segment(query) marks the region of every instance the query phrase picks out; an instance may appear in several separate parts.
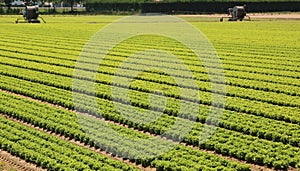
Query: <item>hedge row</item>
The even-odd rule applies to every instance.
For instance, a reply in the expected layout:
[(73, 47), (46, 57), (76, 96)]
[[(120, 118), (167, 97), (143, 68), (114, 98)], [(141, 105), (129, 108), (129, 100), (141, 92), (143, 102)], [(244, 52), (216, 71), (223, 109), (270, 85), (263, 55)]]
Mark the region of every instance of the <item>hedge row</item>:
[(170, 14), (183, 13), (222, 13), (227, 12), (227, 8), (237, 5), (242, 5), (247, 4), (247, 11), (252, 12), (265, 12), (288, 11), (300, 11), (300, 1), (292, 1), (270, 2), (258, 2), (250, 1), (246, 2), (236, 1), (228, 2), (208, 1), (204, 2), (175, 2), (153, 3), (118, 3), (110, 2), (112, 3), (94, 2), (96, 1), (87, 2), (86, 6), (88, 11), (100, 11), (98, 12), (105, 11), (139, 11), (143, 13), (166, 13)]

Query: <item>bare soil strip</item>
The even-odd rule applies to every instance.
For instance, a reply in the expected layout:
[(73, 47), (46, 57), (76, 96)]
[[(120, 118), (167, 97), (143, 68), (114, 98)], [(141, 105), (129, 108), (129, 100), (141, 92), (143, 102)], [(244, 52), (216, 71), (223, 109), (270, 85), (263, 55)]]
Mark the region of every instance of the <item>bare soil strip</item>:
[(40, 168), (42, 167), (37, 167), (37, 166), (31, 163), (26, 162), (26, 161), (21, 159), (18, 157), (14, 156), (7, 152), (0, 149), (0, 171), (9, 171), (13, 170), (20, 171), (45, 171), (45, 169)]
[(252, 14), (249, 14), (250, 17), (260, 19), (300, 19), (300, 13), (256, 13)]
[[(43, 129), (30, 124), (13, 118), (2, 114), (0, 112), (0, 116), (2, 116), (14, 121), (34, 128), (40, 131), (49, 133), (50, 134), (73, 143), (80, 146), (83, 146), (89, 149), (97, 152), (110, 157), (124, 162), (135, 166), (140, 169), (148, 171), (151, 170), (157, 170), (154, 168), (145, 168), (140, 165), (136, 165), (136, 164), (131, 162), (128, 160), (124, 160), (120, 158), (115, 157), (110, 153), (103, 151), (101, 151), (77, 141), (75, 141), (64, 136), (55, 134)], [(232, 161), (246, 164), (250, 164), (251, 170), (262, 171), (269, 171), (274, 170), (274, 169), (266, 167), (267, 166), (262, 166), (254, 164), (248, 163), (245, 161), (234, 158), (229, 156), (225, 156), (221, 154), (219, 154), (214, 151), (207, 150), (201, 149), (199, 147), (191, 145), (187, 145), (186, 143), (179, 143), (182, 145), (192, 147), (193, 149), (213, 154), (219, 157), (225, 158)], [(30, 97), (18, 94), (4, 90), (0, 89), (0, 91), (14, 95), (34, 101), (38, 102), (54, 107), (62, 109), (73, 112), (78, 112), (67, 108), (40, 100), (34, 99)], [(101, 119), (89, 114), (85, 113), (80, 113), (82, 114), (93, 118), (102, 120), (104, 122), (116, 125), (125, 127), (133, 130), (137, 132), (143, 133), (154, 137), (161, 137), (157, 135), (147, 132), (138, 130), (133, 128), (129, 128), (128, 125), (122, 124), (121, 124), (102, 118)], [(290, 167), (288, 170), (292, 171), (296, 171), (296, 169)], [(161, 138), (164, 139), (166, 138)]]
[[(300, 13), (297, 12), (293, 13), (251, 13), (251, 11), (248, 15), (252, 18), (250, 19), (289, 19), (296, 20), (294, 19), (300, 20)], [(227, 14), (223, 13), (225, 14), (221, 14), (199, 15), (177, 15), (180, 17), (191, 17), (208, 18), (219, 18), (227, 16)]]

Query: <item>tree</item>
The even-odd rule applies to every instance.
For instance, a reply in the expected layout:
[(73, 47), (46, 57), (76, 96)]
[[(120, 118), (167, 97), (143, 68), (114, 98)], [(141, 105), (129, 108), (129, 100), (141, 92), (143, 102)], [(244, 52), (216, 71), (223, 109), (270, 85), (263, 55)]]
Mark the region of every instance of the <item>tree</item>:
[(5, 4), (8, 8), (7, 12), (11, 11), (11, 6), (12, 0), (4, 0)]

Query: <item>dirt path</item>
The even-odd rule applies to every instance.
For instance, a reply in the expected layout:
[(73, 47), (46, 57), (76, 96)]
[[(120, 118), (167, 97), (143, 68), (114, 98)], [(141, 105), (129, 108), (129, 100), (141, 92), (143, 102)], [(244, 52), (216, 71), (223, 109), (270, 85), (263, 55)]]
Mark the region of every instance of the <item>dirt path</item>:
[[(300, 20), (300, 13), (296, 12), (294, 13), (248, 13), (252, 20), (259, 19), (287, 19)], [(224, 13), (225, 14), (219, 14), (201, 15), (179, 15), (177, 16), (185, 18), (183, 17), (200, 18), (220, 18), (228, 15)]]
[(29, 163), (28, 163), (24, 160), (23, 160), (18, 157), (14, 156), (7, 152), (0, 149), (0, 171), (36, 171), (45, 171), (45, 169), (40, 168), (42, 167), (37, 167), (36, 165)]
[(253, 14), (249, 14), (250, 17), (254, 19), (300, 19), (300, 13), (255, 13)]
[[(94, 151), (98, 152), (111, 158), (116, 158), (116, 159), (127, 163), (135, 166), (140, 169), (148, 171), (153, 170), (157, 170), (154, 168), (144, 168), (140, 165), (136, 165), (136, 164), (131, 162), (128, 160), (124, 160), (120, 158), (112, 157), (114, 156), (110, 153), (103, 151), (98, 150), (93, 147), (88, 146), (83, 144), (83, 143), (77, 141), (71, 140), (69, 138), (59, 135), (50, 132), (41, 128), (35, 127), (35, 126), (16, 119), (10, 117), (2, 114), (0, 114), (0, 116), (2, 116), (14, 121), (34, 128), (40, 131), (49, 133), (50, 134), (58, 137), (64, 140), (69, 141), (77, 145), (86, 147), (87, 148)], [(245, 161), (230, 157), (231, 156), (225, 156), (221, 154), (219, 154), (214, 151), (199, 149), (199, 147), (191, 145), (188, 145), (184, 143), (180, 143), (181, 145), (188, 146), (194, 149), (216, 155), (216, 156), (228, 159), (229, 160), (246, 164), (250, 164), (251, 170), (264, 171), (269, 171), (273, 170), (273, 169), (263, 166), (252, 164)], [(10, 92), (3, 90), (0, 89), (0, 91), (15, 95), (30, 100), (38, 102), (54, 107), (62, 109), (73, 112), (77, 112), (76, 111), (70, 110), (64, 107), (39, 100), (33, 99), (33, 98)], [(128, 125), (121, 124), (101, 118), (102, 121), (108, 123), (113, 124), (131, 129), (137, 132), (143, 133), (154, 137), (160, 137), (156, 135), (148, 132), (140, 131), (136, 129), (132, 128), (129, 128)], [(82, 113), (81, 114), (87, 115), (93, 118), (98, 119), (100, 119), (96, 117), (88, 114)], [(296, 169), (294, 168), (289, 168), (288, 170), (292, 171), (296, 171)]]

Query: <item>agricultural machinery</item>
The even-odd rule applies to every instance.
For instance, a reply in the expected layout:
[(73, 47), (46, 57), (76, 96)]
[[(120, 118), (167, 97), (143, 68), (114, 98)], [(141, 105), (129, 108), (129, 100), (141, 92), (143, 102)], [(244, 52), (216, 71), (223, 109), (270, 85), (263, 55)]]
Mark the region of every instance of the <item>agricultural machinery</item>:
[(250, 22), (251, 19), (249, 18), (251, 17), (246, 14), (245, 5), (243, 6), (235, 6), (232, 8), (228, 8), (228, 16), (226, 17), (221, 17), (220, 20), (222, 22), (224, 18), (229, 18), (228, 21), (243, 21), (246, 16)]
[[(38, 7), (36, 6), (27, 6), (26, 5), (25, 10), (23, 13), (23, 19), (25, 22), (32, 23), (40, 23), (40, 20), (37, 19), (40, 18), (42, 19), (44, 23), (46, 23), (44, 19), (41, 17), (39, 17)], [(19, 18), (16, 21), (16, 23), (19, 23), (19, 20), (23, 20)]]

